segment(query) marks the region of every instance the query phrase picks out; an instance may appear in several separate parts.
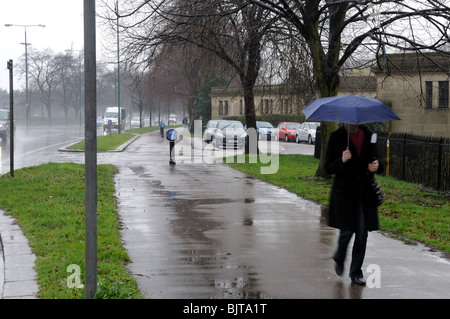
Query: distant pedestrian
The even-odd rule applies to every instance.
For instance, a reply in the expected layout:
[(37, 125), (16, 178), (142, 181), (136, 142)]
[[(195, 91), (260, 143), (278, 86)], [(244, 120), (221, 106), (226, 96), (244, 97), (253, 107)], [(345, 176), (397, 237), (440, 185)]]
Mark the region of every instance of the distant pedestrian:
[(329, 206), (329, 226), (340, 229), (337, 248), (333, 256), (336, 272), (340, 277), (344, 270), (344, 263), (348, 245), (354, 233), (355, 237), (352, 252), (352, 258), (349, 273), (352, 282), (361, 285), (365, 285), (365, 281), (361, 270), (365, 256), (368, 232), (379, 229), (377, 205), (371, 190), (371, 181), (374, 173), (382, 173), (384, 169), (377, 159), (376, 144), (371, 143), (371, 132), (366, 128), (362, 126), (343, 124), (345, 125), (332, 133), (329, 139), (325, 167), (327, 172), (334, 177)]
[(186, 130), (187, 126), (188, 121), (186, 117), (184, 117), (182, 121), (183, 126)]

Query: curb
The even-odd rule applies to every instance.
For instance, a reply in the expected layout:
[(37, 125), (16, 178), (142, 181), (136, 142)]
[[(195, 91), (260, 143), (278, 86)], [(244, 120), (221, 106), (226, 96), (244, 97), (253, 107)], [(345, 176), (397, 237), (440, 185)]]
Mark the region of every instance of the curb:
[(4, 278), (5, 271), (4, 266), (4, 261), (3, 244), (1, 234), (0, 232), (0, 299), (3, 299)]

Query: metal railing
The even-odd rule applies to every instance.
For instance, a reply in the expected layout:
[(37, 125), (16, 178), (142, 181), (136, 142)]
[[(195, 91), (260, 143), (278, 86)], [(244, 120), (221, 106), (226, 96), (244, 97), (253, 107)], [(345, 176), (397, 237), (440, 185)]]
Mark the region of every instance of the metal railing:
[(381, 133), (378, 139), (378, 150), (380, 158), (386, 166), (385, 174), (403, 180), (421, 184), (426, 187), (430, 187), (442, 191), (450, 191), (450, 139), (439, 137), (427, 137), (404, 134), (394, 134), (390, 135)]

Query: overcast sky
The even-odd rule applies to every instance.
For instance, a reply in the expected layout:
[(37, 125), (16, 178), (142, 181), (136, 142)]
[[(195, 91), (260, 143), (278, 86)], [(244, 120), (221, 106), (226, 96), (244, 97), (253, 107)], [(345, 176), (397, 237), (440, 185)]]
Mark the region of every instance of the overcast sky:
[[(38, 50), (51, 49), (56, 53), (63, 52), (70, 49), (79, 50), (83, 49), (83, 36), (84, 32), (83, 27), (83, 0), (15, 0), (13, 1), (1, 1), (0, 18), (0, 89), (4, 89), (9, 91), (9, 76), (7, 68), (7, 60), (12, 59), (16, 64), (25, 52), (25, 46), (21, 44), (25, 42), (25, 27), (5, 27), (4, 24), (29, 25), (34, 25), (45, 24), (46, 28), (36, 27), (31, 27), (27, 28), (27, 42), (31, 43), (31, 47)], [(14, 82), (14, 89), (22, 89), (24, 82), (16, 78)]]

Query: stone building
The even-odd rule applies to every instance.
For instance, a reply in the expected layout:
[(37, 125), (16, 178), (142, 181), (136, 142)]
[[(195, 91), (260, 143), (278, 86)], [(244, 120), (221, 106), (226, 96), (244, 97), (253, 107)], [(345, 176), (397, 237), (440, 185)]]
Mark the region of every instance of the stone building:
[[(377, 98), (390, 107), (402, 120), (389, 122), (389, 128), (392, 133), (407, 133), (417, 135), (441, 137), (450, 137), (449, 81), (450, 73), (450, 56), (432, 53), (422, 56), (415, 53), (407, 54), (391, 54), (379, 59), (378, 67), (374, 67), (370, 76), (346, 76), (341, 78), (340, 90), (338, 95), (346, 95), (351, 94)], [(316, 98), (301, 96), (287, 86), (278, 85), (258, 86), (254, 90), (255, 98), (256, 115), (267, 114), (300, 114), (303, 107)], [(211, 101), (211, 119), (219, 119), (229, 116), (238, 116), (246, 114), (242, 90), (236, 87), (214, 87), (210, 93)]]
[(415, 53), (407, 54), (389, 54), (385, 58), (380, 57), (378, 67), (373, 68), (377, 81), (377, 98), (390, 107), (402, 120), (390, 122), (392, 132), (407, 133), (416, 135), (442, 137), (450, 137), (449, 81), (450, 73), (450, 55), (444, 56), (434, 53), (419, 55)]
[[(294, 89), (290, 89), (288, 85), (273, 85), (269, 86), (256, 86), (254, 91), (256, 115), (269, 114), (300, 114), (302, 110), (306, 105), (318, 96), (313, 96), (307, 97), (301, 94), (297, 94)], [(239, 116), (245, 114), (245, 109), (243, 93), (241, 87), (213, 87), (210, 94), (211, 100), (211, 115), (213, 119), (219, 119), (229, 116)], [(339, 95), (344, 95), (351, 94), (372, 97), (376, 97), (376, 80), (374, 76), (342, 77)]]

